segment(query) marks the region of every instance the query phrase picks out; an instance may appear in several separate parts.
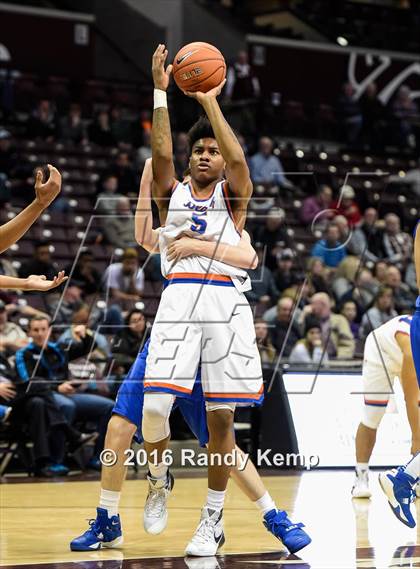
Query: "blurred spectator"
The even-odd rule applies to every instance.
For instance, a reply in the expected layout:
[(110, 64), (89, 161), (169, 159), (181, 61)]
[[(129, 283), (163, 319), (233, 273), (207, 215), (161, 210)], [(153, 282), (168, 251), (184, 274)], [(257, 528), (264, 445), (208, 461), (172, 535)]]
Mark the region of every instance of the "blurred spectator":
[(293, 248), (293, 242), (287, 232), (287, 230), (284, 224), (285, 216), (284, 210), (280, 208), (274, 208), (269, 211), (264, 225), (260, 224), (257, 226), (254, 232), (254, 242), (266, 246), (266, 256), (265, 263), (271, 270), (275, 270), (277, 265), (277, 254), (281, 252), (285, 247), (289, 248)]
[(331, 285), (332, 290), (336, 299), (341, 299), (347, 292), (351, 290), (355, 282), (356, 277), (361, 265), (360, 259), (355, 256), (347, 256), (340, 264), (334, 274), (334, 278)]
[(401, 225), (399, 217), (393, 213), (389, 213), (384, 217), (385, 223), (385, 227), (382, 236), (381, 244), (384, 257), (388, 263), (395, 265), (399, 269), (403, 271), (412, 258), (413, 240), (409, 234), (401, 231)]
[(329, 359), (323, 343), (321, 329), (321, 324), (317, 318), (310, 316), (305, 319), (304, 338), (298, 341), (290, 353), (289, 360), (290, 363), (314, 364), (326, 363)]
[(135, 239), (135, 218), (130, 207), (130, 200), (126, 197), (123, 196), (118, 199), (115, 215), (102, 219), (102, 226), (104, 235), (109, 243), (114, 247), (122, 248), (133, 247), (137, 246)]
[(406, 271), (404, 280), (405, 284), (407, 284), (411, 291), (417, 295), (418, 293), (417, 277), (416, 272), (415, 265), (412, 261), (408, 266)]
[(122, 368), (120, 375), (128, 373), (131, 366), (147, 340), (150, 336), (150, 331), (147, 325), (146, 319), (142, 310), (136, 309), (132, 309), (128, 314), (125, 320), (125, 326), (113, 337), (112, 346), (112, 353), (114, 357), (114, 362), (117, 367)]
[(8, 316), (5, 303), (0, 299), (0, 354), (4, 357), (9, 357), (15, 353), (18, 350), (24, 347), (28, 344), (29, 340), (26, 334), (20, 326), (12, 322), (8, 322)]
[(384, 130), (384, 126), (385, 110), (384, 106), (377, 96), (377, 84), (373, 82), (368, 84), (365, 91), (360, 100), (360, 104), (362, 115), (362, 139), (365, 145), (370, 149), (374, 151), (377, 151), (383, 148), (384, 144), (383, 140)]
[(113, 137), (117, 144), (125, 143), (129, 145), (131, 138), (131, 126), (129, 121), (125, 119), (124, 114), (122, 110), (119, 106), (113, 106), (110, 112), (110, 122), (111, 132)]
[(61, 328), (60, 333), (68, 325), (69, 325), (72, 320), (73, 313), (81, 307), (83, 303), (82, 298), (82, 290), (78, 282), (76, 285), (74, 281), (65, 286), (62, 296), (58, 298), (54, 295), (53, 299), (48, 302), (48, 311), (54, 323), (53, 325)]
[(82, 113), (80, 105), (77, 103), (72, 103), (70, 107), (67, 115), (60, 120), (60, 138), (66, 142), (70, 142), (75, 145), (87, 143), (87, 134), (85, 126), (82, 119)]
[(268, 137), (265, 136), (260, 138), (259, 143), (259, 152), (253, 155), (250, 159), (250, 170), (252, 181), (257, 184), (263, 184), (267, 186), (279, 186), (288, 189), (293, 188), (293, 184), (285, 177), (282, 165), (279, 158), (273, 154), (273, 141)]
[(366, 310), (372, 303), (377, 292), (377, 285), (370, 270), (366, 268), (362, 268), (357, 271), (354, 284), (349, 291), (348, 291), (339, 299), (340, 305), (350, 300), (355, 302), (357, 309), (357, 315), (356, 319), (359, 323)]
[(99, 331), (101, 327), (94, 331), (90, 328), (91, 322), (95, 323), (95, 311), (91, 311), (88, 305), (82, 302), (74, 311), (71, 317), (71, 321), (67, 323), (70, 325), (59, 337), (58, 342), (62, 344), (68, 344), (74, 340), (74, 328), (81, 324), (85, 326), (88, 332), (94, 334), (96, 346), (95, 351), (90, 355), (95, 355), (96, 351), (98, 356), (102, 358), (111, 356), (111, 349), (107, 337)]
[(302, 337), (296, 320), (291, 323), (293, 317), (294, 301), (290, 298), (281, 298), (277, 304), (277, 311), (276, 318), (270, 331), (272, 342), (278, 354), (284, 357), (288, 357), (295, 344)]
[(188, 167), (190, 154), (189, 149), (188, 137), (187, 133), (183, 132), (178, 132), (175, 138), (174, 149), (174, 164), (177, 176), (177, 179), (182, 180), (186, 171)]
[(369, 333), (398, 315), (394, 308), (393, 291), (390, 287), (382, 286), (378, 291), (375, 297), (374, 304), (363, 316), (360, 328), (359, 335), (360, 339), (365, 340)]
[(387, 268), (385, 284), (392, 289), (395, 306), (395, 308), (399, 314), (411, 313), (415, 304), (416, 295), (412, 293), (407, 285), (402, 282), (400, 270), (396, 266), (391, 266)]
[[(97, 196), (97, 211), (101, 214), (115, 214), (117, 210), (117, 203), (119, 198), (123, 197), (121, 193), (118, 192), (118, 179), (115, 175), (109, 174), (105, 175), (101, 183), (101, 190)], [(104, 221), (107, 223), (108, 219)]]
[(34, 139), (40, 138), (48, 142), (52, 142), (56, 138), (58, 129), (56, 113), (50, 101), (46, 99), (42, 99), (36, 108), (32, 113), (27, 124), (27, 137)]
[(362, 116), (359, 102), (355, 98), (355, 94), (354, 89), (351, 83), (348, 82), (343, 85), (342, 93), (338, 101), (338, 114), (341, 120), (343, 131), (343, 137), (346, 142), (353, 145), (358, 139), (362, 125)]
[(235, 129), (239, 129), (241, 132), (252, 133), (256, 132), (256, 118), (257, 104), (260, 97), (260, 86), (259, 81), (252, 67), (249, 63), (247, 51), (242, 50), (238, 52), (236, 61), (228, 67), (226, 88), (224, 93), (226, 101), (231, 103), (228, 113), (228, 119)]
[(347, 300), (349, 301), (344, 302), (341, 309), (341, 313), (347, 320), (350, 326), (351, 331), (355, 339), (359, 338), (359, 330), (360, 324), (356, 322), (357, 312), (357, 306), (355, 302), (351, 300)]
[(94, 255), (89, 251), (82, 251), (79, 256), (76, 264), (73, 269), (72, 265), (70, 265), (65, 269), (66, 273), (70, 278), (69, 286), (76, 284), (81, 290), (83, 296), (94, 294), (99, 291), (101, 284), (101, 275), (94, 265)]
[(335, 213), (332, 209), (333, 197), (333, 190), (327, 185), (322, 185), (315, 196), (310, 196), (304, 199), (299, 215), (302, 222), (306, 225), (310, 225), (315, 221), (317, 225), (326, 222), (334, 217)]
[(323, 261), (317, 257), (311, 257), (307, 259), (307, 277), (308, 281), (313, 288), (314, 292), (325, 292), (330, 294), (330, 287), (327, 280), (327, 271)]
[(90, 125), (88, 129), (89, 140), (93, 143), (99, 146), (107, 147), (116, 146), (116, 141), (112, 133), (109, 114), (107, 111), (103, 110), (98, 113), (98, 114), (94, 120)]
[(95, 341), (93, 335), (87, 331), (84, 326), (79, 326), (73, 329), (73, 342), (66, 346), (49, 341), (51, 329), (48, 319), (40, 317), (34, 317), (29, 324), (29, 331), (32, 341), (27, 347), (19, 351), (16, 356), (16, 369), (19, 376), (23, 381), (40, 378), (49, 382), (54, 391), (54, 400), (70, 425), (74, 422), (76, 415), (79, 420), (88, 420), (96, 423), (99, 436), (95, 444), (94, 461), (90, 464), (98, 468), (99, 454), (103, 448), (107, 424), (114, 404), (112, 400), (95, 394), (82, 393), (80, 382), (70, 382), (69, 362), (87, 354), (95, 347)]
[(117, 156), (115, 163), (110, 168), (108, 172), (109, 173), (117, 177), (118, 181), (118, 188), (120, 193), (126, 195), (135, 194), (137, 198), (138, 190), (138, 177), (136, 172), (132, 165), (128, 152), (120, 152)]
[(33, 274), (38, 275), (45, 275), (48, 280), (53, 280), (54, 276), (58, 273), (58, 268), (51, 258), (51, 246), (49, 242), (45, 241), (39, 241), (34, 243), (34, 252), (33, 259), (22, 263), (18, 270), (18, 274), (20, 278), (25, 278)]
[(338, 215), (342, 215), (346, 218), (348, 222), (350, 227), (354, 227), (359, 223), (361, 219), (361, 215), (360, 210), (357, 204), (354, 199), (355, 197), (355, 192), (353, 188), (348, 185), (344, 185), (341, 189), (339, 198), (332, 207)]
[(268, 329), (268, 324), (262, 319), (260, 318), (255, 320), (255, 329), (256, 339), (257, 345), (261, 359), (262, 364), (271, 364), (275, 362), (276, 356), (276, 351), (271, 341)]
[(311, 256), (320, 258), (324, 263), (328, 267), (336, 268), (347, 255), (345, 247), (340, 240), (340, 234), (338, 226), (334, 223), (330, 223), (325, 232), (325, 238), (320, 240), (315, 243), (311, 251)]
[(119, 303), (123, 303), (123, 306), (128, 305), (129, 309), (133, 308), (133, 303), (140, 301), (144, 287), (144, 274), (143, 269), (139, 267), (139, 263), (137, 251), (133, 248), (129, 248), (124, 251), (122, 262), (110, 264), (106, 270), (104, 276), (104, 284), (109, 291), (111, 299)]
[(362, 223), (357, 227), (353, 227), (351, 235), (347, 244), (347, 249), (350, 254), (362, 257), (364, 262), (370, 261), (376, 263), (380, 255), (379, 230), (376, 226), (378, 215), (378, 211), (374, 208), (367, 208), (363, 215)]
[(264, 304), (266, 308), (276, 302), (279, 296), (279, 290), (277, 289), (273, 275), (270, 269), (264, 265), (264, 247), (260, 245), (256, 245), (255, 247), (258, 259), (258, 266), (254, 269), (247, 269), (252, 283), (252, 289), (244, 294), (250, 303), (260, 303)]
[(315, 293), (311, 299), (311, 304), (304, 308), (304, 327), (307, 318), (311, 316), (318, 318), (321, 324), (322, 336), (322, 341), (327, 347), (327, 352), (330, 357), (335, 357), (341, 359), (352, 359), (354, 355), (355, 343), (349, 324), (346, 318), (340, 314), (331, 313), (331, 298), (325, 293)]
[(291, 249), (286, 248), (277, 255), (277, 268), (274, 274), (274, 278), (277, 289), (282, 292), (286, 289), (303, 281), (303, 275), (293, 268), (294, 253)]
[(152, 157), (151, 140), (151, 131), (147, 130), (143, 134), (143, 138), (142, 145), (138, 148), (137, 155), (137, 162), (139, 170), (142, 171), (145, 163), (147, 159)]
[(382, 261), (380, 260), (375, 263), (375, 264), (373, 272), (375, 281), (376, 281), (377, 285), (384, 285), (386, 284), (388, 265), (386, 261)]
[(260, 86), (259, 81), (253, 71), (248, 59), (248, 54), (244, 49), (238, 52), (236, 61), (228, 67), (227, 80), (225, 92), (225, 97), (233, 101), (242, 101), (252, 99), (257, 99), (260, 95)]
[(396, 132), (397, 136), (394, 142), (403, 147), (413, 147), (415, 143), (411, 138), (414, 133), (414, 122), (418, 117), (418, 108), (415, 102), (410, 88), (403, 84), (399, 89), (396, 97), (392, 105), (392, 114), (396, 124), (397, 128)]

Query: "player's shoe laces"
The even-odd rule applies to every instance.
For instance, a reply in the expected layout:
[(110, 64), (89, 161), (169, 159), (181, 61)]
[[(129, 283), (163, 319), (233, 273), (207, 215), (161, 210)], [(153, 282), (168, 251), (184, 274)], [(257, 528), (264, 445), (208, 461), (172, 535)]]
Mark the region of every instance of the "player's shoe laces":
[(168, 470), (166, 478), (162, 480), (154, 478), (149, 473), (147, 477), (149, 484), (149, 490), (145, 505), (143, 519), (145, 532), (156, 535), (159, 534), (166, 528), (168, 517), (167, 504), (168, 498), (174, 486), (174, 479), (171, 473)]
[(357, 474), (352, 489), (351, 493), (353, 498), (370, 498), (372, 494), (369, 488), (369, 475), (368, 471), (364, 471), (359, 474)]
[(307, 533), (303, 530), (304, 524), (300, 523), (295, 524), (287, 517), (287, 513), (284, 511), (273, 509), (264, 515), (264, 519), (263, 523), (267, 530), (270, 532), (284, 544), (291, 553), (295, 553), (310, 544), (312, 540)]
[(215, 555), (220, 547), (222, 547), (225, 541), (223, 529), (223, 510), (215, 510), (204, 507), (202, 510), (200, 522), (193, 537), (187, 546), (185, 552), (186, 556), (210, 557)]
[(109, 519), (107, 510), (102, 508), (97, 508), (97, 516), (95, 520), (89, 520), (89, 528), (85, 533), (71, 541), (70, 548), (73, 551), (84, 551), (97, 550), (103, 547), (112, 548), (122, 545), (123, 538), (120, 519), (119, 515), (113, 516)]
[(404, 524), (412, 528), (416, 526), (416, 522), (411, 512), (410, 505), (415, 499), (415, 493), (413, 487), (417, 481), (405, 472), (402, 466), (396, 470), (392, 470), (379, 474), (379, 483), (388, 500), (390, 506), (395, 516)]

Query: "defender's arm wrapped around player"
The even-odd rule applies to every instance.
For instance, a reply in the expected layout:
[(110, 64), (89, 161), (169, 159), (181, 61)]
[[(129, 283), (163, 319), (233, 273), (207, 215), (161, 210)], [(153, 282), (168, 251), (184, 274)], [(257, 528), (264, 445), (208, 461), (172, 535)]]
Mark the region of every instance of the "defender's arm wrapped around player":
[[(249, 234), (243, 230), (241, 240), (237, 246), (228, 245), (222, 242), (210, 242), (185, 236), (174, 241), (168, 248), (168, 260), (181, 259), (193, 255), (200, 255), (246, 269), (256, 269), (258, 262), (257, 255), (251, 244)], [(153, 218), (151, 206), (152, 187), (153, 183), (152, 164), (152, 159), (147, 159), (142, 174), (135, 218), (135, 235), (137, 243), (152, 254), (158, 252), (158, 242), (159, 232), (153, 228)]]

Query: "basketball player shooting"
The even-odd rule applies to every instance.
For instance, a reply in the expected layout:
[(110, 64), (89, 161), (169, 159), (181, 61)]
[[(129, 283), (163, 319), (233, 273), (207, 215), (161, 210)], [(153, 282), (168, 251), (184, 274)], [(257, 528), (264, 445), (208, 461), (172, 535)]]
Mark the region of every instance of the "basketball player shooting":
[[(209, 437), (208, 448), (209, 456), (222, 458), (208, 465), (208, 496), (197, 531), (185, 550), (187, 555), (207, 556), (215, 554), (224, 541), (222, 512), (227, 484), (231, 469), (225, 457), (233, 454), (235, 444), (233, 416), (236, 405), (261, 404), (263, 397), (261, 362), (256, 344), (252, 312), (243, 293), (250, 288), (248, 275), (245, 271), (226, 263), (196, 255), (170, 261), (167, 250), (176, 239), (185, 236), (216, 242), (220, 240), (229, 245), (238, 245), (245, 222), (247, 205), (252, 193), (252, 185), (242, 148), (223, 115), (217, 101), (225, 81), (208, 92), (187, 93), (201, 104), (209, 119), (199, 119), (189, 132), (191, 183), (183, 184), (175, 179), (171, 131), (166, 97), (172, 66), (164, 67), (168, 53), (164, 45), (159, 45), (153, 55), (152, 70), (155, 90), (152, 136), (153, 193), (163, 227), (159, 237), (162, 273), (168, 283), (162, 295), (152, 332), (144, 383), (145, 392), (142, 429), (149, 458), (149, 493), (146, 501), (144, 526), (150, 526), (146, 515), (149, 501), (155, 501), (157, 493), (169, 496), (174, 481), (162, 459), (162, 454), (169, 442), (169, 416), (176, 396), (190, 397), (200, 361), (202, 386), (206, 403)], [(165, 509), (160, 531), (164, 529), (167, 517)], [(149, 522), (156, 529), (156, 518)]]

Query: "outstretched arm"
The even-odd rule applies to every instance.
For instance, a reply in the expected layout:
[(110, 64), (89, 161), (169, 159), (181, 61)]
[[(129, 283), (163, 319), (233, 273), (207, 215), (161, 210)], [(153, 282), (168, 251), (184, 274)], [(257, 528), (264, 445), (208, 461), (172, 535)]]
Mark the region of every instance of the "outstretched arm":
[(26, 278), (18, 278), (0, 275), (0, 289), (4, 289), (25, 290), (25, 291), (34, 290), (44, 292), (59, 286), (69, 278), (64, 275), (64, 271), (60, 271), (52, 280), (47, 280), (44, 275), (31, 275)]
[(251, 244), (249, 234), (243, 230), (241, 240), (237, 246), (230, 245), (220, 242), (208, 241), (187, 237), (182, 237), (172, 242), (168, 249), (167, 259), (171, 261), (174, 260), (175, 262), (183, 258), (193, 255), (199, 255), (223, 262), (233, 266), (245, 269), (255, 269), (258, 264), (257, 255)]
[(236, 136), (224, 117), (217, 100), (226, 80), (219, 85), (206, 93), (198, 92), (185, 92), (186, 95), (196, 99), (203, 107), (207, 115), (212, 127), (221, 153), (226, 163), (225, 171), (230, 193), (235, 199), (232, 204), (232, 207), (239, 230), (242, 230), (245, 223), (246, 211), (249, 200), (252, 194), (252, 184), (249, 171), (243, 150)]
[(158, 231), (153, 229), (153, 218), (151, 204), (153, 180), (152, 163), (152, 159), (148, 158), (145, 163), (140, 183), (139, 195), (135, 217), (135, 237), (138, 244), (151, 253), (158, 251), (158, 239), (159, 235)]
[(48, 164), (49, 174), (49, 179), (43, 184), (43, 175), (41, 170), (37, 170), (35, 185), (35, 190), (36, 196), (34, 201), (13, 219), (0, 227), (0, 253), (2, 253), (21, 238), (60, 192), (61, 186), (61, 176), (58, 170), (52, 166)]
[(416, 279), (418, 288), (420, 294), (420, 221), (418, 221), (417, 226), (415, 230), (414, 249), (414, 259), (416, 274)]
[(169, 116), (166, 98), (166, 91), (168, 87), (172, 65), (168, 65), (165, 71), (164, 67), (168, 52), (163, 44), (160, 43), (153, 55), (152, 62), (152, 72), (154, 84), (154, 107), (151, 139), (153, 163), (153, 177), (154, 183), (152, 191), (154, 199), (159, 209), (159, 213), (165, 214), (167, 209), (171, 190), (173, 186), (175, 177), (175, 170), (173, 162), (173, 157), (172, 140)]

